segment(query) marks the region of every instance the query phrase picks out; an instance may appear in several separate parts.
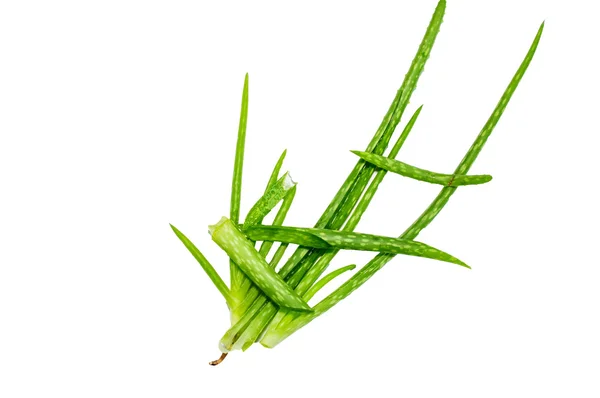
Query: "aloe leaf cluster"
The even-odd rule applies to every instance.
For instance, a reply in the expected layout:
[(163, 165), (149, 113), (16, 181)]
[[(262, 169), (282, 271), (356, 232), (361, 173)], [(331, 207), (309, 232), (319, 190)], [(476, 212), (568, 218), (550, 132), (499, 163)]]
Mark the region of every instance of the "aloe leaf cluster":
[[(352, 150), (359, 160), (314, 226), (284, 226), (285, 218), (293, 203), (297, 187), (287, 172), (281, 174), (286, 151), (278, 158), (262, 196), (258, 198), (242, 222), (240, 216), (244, 154), (248, 113), (248, 75), (245, 77), (232, 183), (230, 215), (209, 228), (212, 238), (224, 251), (230, 262), (230, 282), (229, 287), (207, 259), (189, 239), (173, 226), (173, 231), (200, 264), (224, 298), (230, 310), (232, 324), (220, 340), (219, 347), (223, 354), (213, 365), (220, 363), (231, 350), (245, 350), (257, 342), (268, 348), (275, 346), (347, 297), (398, 254), (423, 257), (470, 267), (456, 257), (430, 245), (415, 240), (421, 231), (429, 225), (460, 186), (488, 183), (493, 178), (489, 175), (468, 175), (470, 169), (496, 125), (533, 58), (543, 31), (544, 23), (539, 29), (524, 59), (483, 128), (453, 173), (438, 173), (414, 166), (396, 159), (421, 114), (422, 106), (416, 110), (389, 151), (385, 154), (394, 132), (401, 121), (432, 49), (445, 13), (446, 1), (440, 0), (404, 80), (383, 120), (364, 151)], [(417, 180), (442, 186), (440, 193), (418, 218), (398, 237), (382, 236), (372, 233), (354, 231), (388, 171)], [(377, 252), (375, 256), (329, 295), (314, 305), (309, 304), (316, 293), (333, 280), (356, 269), (354, 264), (331, 271), (323, 276), (340, 250), (355, 250)], [(275, 210), (279, 206), (271, 225), (262, 224), (267, 215)], [(291, 244), (297, 248), (280, 264)], [(267, 260), (274, 245), (278, 245), (275, 253)]]

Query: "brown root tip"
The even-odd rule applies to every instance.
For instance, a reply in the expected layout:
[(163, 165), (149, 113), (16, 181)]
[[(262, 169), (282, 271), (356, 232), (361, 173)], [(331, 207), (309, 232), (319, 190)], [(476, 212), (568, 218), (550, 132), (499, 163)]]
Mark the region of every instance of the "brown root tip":
[(214, 366), (218, 365), (225, 359), (228, 354), (229, 353), (222, 353), (220, 357), (217, 360), (209, 362), (209, 365)]

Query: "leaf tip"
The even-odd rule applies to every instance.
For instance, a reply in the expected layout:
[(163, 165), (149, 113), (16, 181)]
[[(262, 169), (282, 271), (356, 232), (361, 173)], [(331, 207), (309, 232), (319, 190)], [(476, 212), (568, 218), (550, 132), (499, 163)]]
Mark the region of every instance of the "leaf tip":
[(248, 91), (249, 79), (249, 75), (247, 72), (245, 75), (244, 81), (243, 92), (243, 96), (245, 100), (246, 101), (247, 101)]
[(534, 40), (534, 46), (532, 47), (537, 47), (538, 42), (539, 44), (539, 40), (540, 40), (545, 27), (545, 19), (540, 25), (537, 32), (536, 36)]

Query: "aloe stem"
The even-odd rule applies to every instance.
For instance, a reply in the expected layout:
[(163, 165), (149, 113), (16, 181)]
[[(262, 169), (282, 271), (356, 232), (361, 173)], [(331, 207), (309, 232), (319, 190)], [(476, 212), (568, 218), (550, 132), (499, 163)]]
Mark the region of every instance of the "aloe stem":
[[(248, 309), (242, 315), (227, 331), (221, 339), (219, 343), (219, 349), (223, 352), (227, 352), (238, 349), (241, 349), (244, 342), (249, 341), (243, 337), (248, 335), (246, 334), (254, 335), (256, 331), (252, 330), (247, 332), (248, 328), (254, 319), (259, 315), (266, 305), (270, 303), (264, 295), (260, 295), (260, 291), (255, 288), (249, 291), (244, 300)], [(320, 253), (310, 253), (306, 258), (307, 261), (312, 261), (320, 255)], [(243, 303), (239, 305), (245, 305)]]

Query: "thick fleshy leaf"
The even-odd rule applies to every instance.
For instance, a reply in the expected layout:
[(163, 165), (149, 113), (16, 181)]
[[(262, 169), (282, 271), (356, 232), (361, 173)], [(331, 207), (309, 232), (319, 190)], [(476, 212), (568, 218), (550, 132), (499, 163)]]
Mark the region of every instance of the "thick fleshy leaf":
[(449, 254), (425, 244), (411, 240), (352, 232), (326, 230), (324, 229), (288, 227), (258, 226), (249, 227), (244, 233), (251, 239), (257, 241), (275, 241), (294, 244), (307, 247), (322, 249), (344, 249), (349, 250), (372, 251), (384, 253), (402, 254), (428, 258), (457, 264), (469, 268), (464, 262)]
[(488, 175), (455, 175), (443, 174), (434, 172), (416, 167), (400, 161), (375, 154), (361, 151), (350, 151), (362, 159), (384, 170), (410, 178), (417, 180), (440, 185), (455, 187), (465, 185), (476, 185), (486, 183), (492, 180), (492, 176)]
[(267, 263), (263, 257), (258, 253), (252, 244), (236, 227), (229, 219), (223, 217), (217, 224), (209, 227), (212, 238), (227, 254), (252, 282), (268, 297), (278, 305), (296, 310), (309, 311), (311, 310), (307, 303), (287, 285)]

